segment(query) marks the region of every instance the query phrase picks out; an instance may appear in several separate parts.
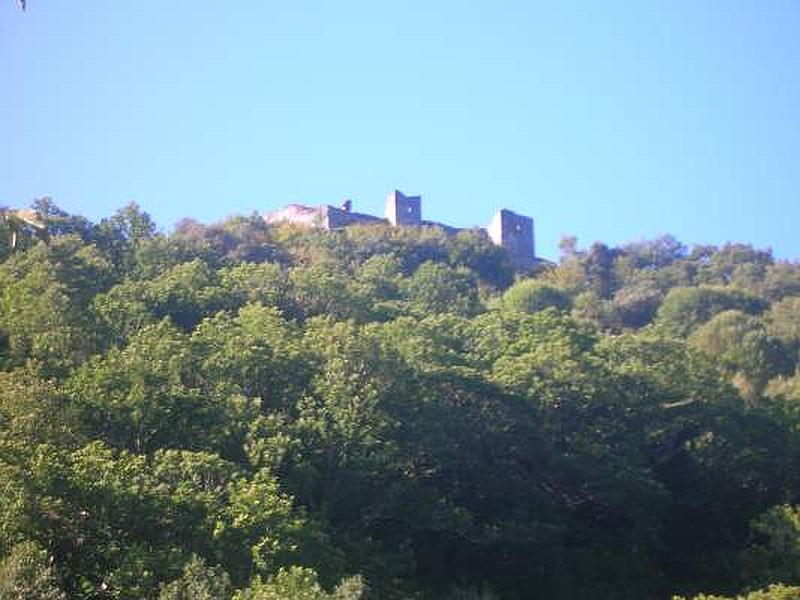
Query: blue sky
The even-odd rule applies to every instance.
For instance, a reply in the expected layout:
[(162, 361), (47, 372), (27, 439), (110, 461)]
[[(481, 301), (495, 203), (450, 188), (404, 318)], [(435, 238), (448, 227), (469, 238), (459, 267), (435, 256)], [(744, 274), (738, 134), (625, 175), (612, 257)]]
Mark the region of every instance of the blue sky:
[(536, 218), (537, 253), (553, 259), (561, 234), (577, 235), (582, 246), (597, 240), (612, 244), (670, 233), (689, 244), (740, 241), (773, 248), (778, 257), (800, 260), (800, 2), (795, 0), (531, 1), (278, 2), (219, 2), (132, 0), (29, 0), (26, 14), (11, 0), (0, 0), (0, 204), (22, 206), (46, 194), (67, 210), (98, 219), (134, 199), (166, 230), (185, 215), (210, 223), (233, 213), (263, 212), (291, 202), (337, 204), (349, 196), (360, 211), (381, 213), (386, 193), (395, 188), (423, 196), (423, 217), (465, 226), (486, 223), (501, 205)]

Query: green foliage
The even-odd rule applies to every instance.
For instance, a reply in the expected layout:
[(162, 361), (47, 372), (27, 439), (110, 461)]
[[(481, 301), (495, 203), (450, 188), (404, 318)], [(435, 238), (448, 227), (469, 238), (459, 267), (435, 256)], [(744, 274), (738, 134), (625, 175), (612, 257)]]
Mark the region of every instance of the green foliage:
[(742, 345), (744, 339), (749, 335), (762, 329), (759, 319), (739, 310), (727, 310), (717, 314), (699, 328), (690, 336), (689, 340), (692, 345), (713, 356), (720, 357)]
[(94, 235), (98, 245), (108, 256), (119, 272), (128, 273), (135, 269), (135, 255), (142, 245), (155, 236), (156, 227), (150, 216), (135, 203), (130, 203), (124, 207), (120, 209), (111, 217), (103, 220), (97, 225)]
[(328, 315), (338, 319), (364, 319), (368, 311), (368, 304), (365, 298), (359, 295), (348, 283), (349, 276), (346, 272), (324, 264), (305, 267), (296, 267), (290, 271), (289, 276), (291, 282), (295, 303), (301, 313), (305, 318), (321, 315)]
[(686, 257), (687, 253), (686, 246), (670, 235), (662, 235), (652, 240), (624, 244), (621, 249), (621, 261), (628, 269), (650, 271), (665, 268)]
[(242, 263), (233, 267), (222, 269), (220, 273), (221, 284), (228, 304), (235, 306), (253, 302), (277, 308), (287, 313), (292, 313), (292, 289), (287, 274), (279, 265), (272, 263)]
[[(24, 235), (16, 249), (0, 253), (0, 596), (58, 598), (492, 598), (661, 598), (704, 590), (750, 590), (781, 580), (787, 587), (799, 583), (796, 503), (800, 495), (800, 337), (797, 320), (800, 267), (745, 245), (687, 248), (669, 236), (613, 248), (597, 242), (584, 250), (566, 239), (560, 264), (548, 264), (514, 284), (508, 256), (479, 231), (452, 234), (439, 228), (352, 227), (335, 233), (267, 225), (256, 214), (206, 226), (186, 219), (171, 234), (162, 234), (135, 204), (96, 225), (43, 199), (36, 204), (51, 233), (44, 243)], [(796, 588), (772, 586), (749, 598), (794, 597)], [(9, 231), (0, 224), (0, 244), (9, 242)]]
[(684, 287), (672, 289), (667, 295), (658, 311), (657, 318), (657, 323), (664, 327), (667, 331), (676, 335), (686, 336), (719, 312), (736, 309), (751, 314), (761, 313), (767, 306), (767, 302), (750, 293), (728, 288), (702, 286), (690, 288)]
[(551, 307), (561, 310), (569, 310), (571, 303), (569, 296), (564, 292), (553, 286), (538, 281), (534, 279), (526, 279), (516, 283), (503, 294), (501, 304), (504, 309), (530, 313), (536, 312)]
[(71, 404), (67, 396), (53, 381), (44, 379), (33, 365), (6, 373), (0, 372), (0, 419), (3, 434), (14, 440), (31, 444), (48, 443), (64, 447), (73, 447), (83, 441), (82, 429), (84, 425), (80, 420), (78, 411)]
[(10, 367), (20, 365), (27, 359), (39, 360), (51, 373), (61, 373), (85, 360), (96, 348), (96, 335), (92, 315), (85, 310), (85, 306), (95, 294), (102, 291), (110, 284), (112, 276), (109, 262), (92, 246), (86, 245), (73, 235), (54, 239), (49, 245), (41, 243), (27, 252), (15, 255), (0, 266), (0, 330), (5, 341), (5, 350), (0, 356), (0, 366)]
[(202, 558), (194, 556), (186, 565), (180, 578), (160, 589), (158, 600), (229, 600), (231, 596), (231, 587), (230, 580), (226, 573), (217, 567), (208, 567)]
[(94, 310), (115, 341), (122, 342), (140, 330), (146, 325), (154, 323), (166, 317), (185, 330), (189, 330), (198, 324), (203, 317), (213, 314), (239, 298), (220, 287), (217, 273), (199, 259), (183, 263), (169, 269), (151, 281), (128, 280), (114, 287), (108, 293), (95, 296)]
[[(800, 587), (787, 586), (779, 584), (771, 585), (764, 589), (751, 592), (733, 597), (713, 595), (701, 594), (693, 596), (691, 600), (797, 600), (800, 596)], [(673, 600), (686, 600), (685, 598), (676, 596)]]
[(244, 431), (237, 431), (235, 423), (253, 411), (252, 403), (245, 397), (202, 389), (194, 385), (189, 369), (192, 357), (192, 347), (187, 337), (166, 322), (146, 327), (136, 335), (124, 349), (113, 348), (104, 355), (94, 358), (75, 371), (66, 383), (66, 390), (93, 436), (115, 446), (137, 452), (146, 452), (161, 448), (213, 449), (225, 452)]
[(262, 574), (273, 572), (279, 567), (288, 565), (294, 560), (302, 560), (304, 552), (313, 552), (316, 546), (326, 545), (325, 536), (299, 511), (294, 510), (292, 498), (281, 491), (275, 477), (264, 469), (260, 469), (250, 480), (236, 479), (228, 486), (226, 503), (217, 517), (213, 534), (220, 556), (230, 567), (230, 572), (236, 581), (244, 581), (254, 572)]
[(620, 327), (635, 329), (643, 327), (652, 322), (664, 296), (657, 283), (645, 280), (619, 289), (612, 298), (613, 324)]
[(781, 341), (790, 352), (794, 353), (793, 359), (797, 360), (800, 352), (800, 296), (791, 296), (774, 303), (765, 317), (767, 333)]
[(439, 228), (397, 228), (386, 226), (361, 226), (347, 228), (344, 233), (353, 262), (362, 262), (372, 256), (379, 254), (389, 254), (400, 260), (404, 274), (409, 275), (425, 262), (447, 263), (449, 254), (448, 247), (451, 241), (448, 235)]
[(800, 271), (795, 264), (787, 262), (778, 262), (767, 267), (764, 277), (759, 286), (764, 296), (773, 302), (789, 296), (800, 296)]
[(191, 336), (189, 353), (196, 366), (190, 377), (210, 394), (230, 397), (241, 396), (260, 400), (262, 407), (271, 409), (288, 408), (301, 393), (311, 376), (308, 361), (308, 354), (302, 346), (300, 329), (294, 324), (286, 321), (276, 309), (255, 304), (248, 304), (240, 309), (236, 315), (220, 313), (201, 322)]
[(462, 269), (455, 269), (435, 262), (425, 262), (409, 278), (403, 281), (401, 285), (412, 313), (420, 315), (431, 313), (440, 313), (449, 312), (467, 316), (475, 314), (479, 311), (480, 307), (475, 278), (469, 271)]
[(715, 285), (739, 284), (756, 281), (762, 277), (766, 271), (773, 263), (773, 258), (770, 250), (758, 250), (749, 245), (728, 243), (721, 248), (710, 248), (707, 257), (698, 268), (697, 283)]
[(753, 541), (744, 553), (743, 562), (750, 579), (760, 584), (776, 581), (795, 583), (800, 582), (800, 511), (797, 506), (785, 505), (777, 505), (752, 521)]
[(514, 271), (513, 266), (506, 252), (492, 243), (487, 237), (478, 232), (467, 231), (458, 233), (451, 241), (450, 256), (450, 263), (455, 266), (464, 267), (475, 273), (479, 281), (496, 289), (505, 289), (513, 283), (514, 277)]
[(771, 397), (781, 397), (789, 402), (784, 402), (784, 408), (791, 412), (795, 412), (800, 406), (800, 369), (797, 369), (792, 377), (777, 377), (770, 381), (764, 393)]
[(357, 576), (343, 580), (332, 593), (327, 593), (318, 583), (316, 573), (310, 569), (298, 567), (293, 567), (287, 570), (282, 569), (273, 577), (266, 582), (257, 578), (249, 588), (239, 591), (233, 596), (233, 600), (284, 600), (290, 598), (294, 600), (358, 600), (364, 597), (366, 589), (361, 579)]
[(13, 547), (7, 557), (0, 562), (0, 597), (9, 600), (65, 600), (67, 596), (59, 588), (55, 572), (46, 551), (33, 542), (23, 542)]
[(76, 215), (71, 215), (59, 207), (48, 197), (43, 197), (35, 200), (30, 206), (46, 227), (46, 237), (74, 235), (88, 242), (92, 242), (95, 236), (92, 225), (87, 218)]
[(373, 256), (362, 263), (354, 275), (353, 289), (358, 296), (371, 303), (371, 312), (374, 320), (387, 320), (397, 316), (402, 312), (402, 307), (400, 287), (403, 277), (400, 260), (391, 255), (382, 254)]
[(769, 336), (761, 320), (738, 310), (730, 310), (719, 313), (706, 323), (698, 328), (688, 339), (691, 344), (718, 359), (721, 366), (731, 374), (745, 397), (752, 399), (762, 392), (770, 379), (775, 376), (791, 373), (794, 368), (794, 359), (776, 337)]

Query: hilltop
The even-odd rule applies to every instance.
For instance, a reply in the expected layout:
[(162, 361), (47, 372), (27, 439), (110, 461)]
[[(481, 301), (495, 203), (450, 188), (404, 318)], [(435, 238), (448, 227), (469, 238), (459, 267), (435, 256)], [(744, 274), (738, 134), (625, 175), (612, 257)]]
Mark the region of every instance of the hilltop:
[(761, 598), (796, 598), (800, 581), (800, 372), (800, 267), (747, 244), (687, 247), (669, 236), (614, 247), (564, 238), (559, 262), (522, 265), (487, 232), (421, 223), (361, 222), (329, 228), (276, 221), (256, 214), (207, 225), (187, 218), (166, 235), (134, 204), (95, 224), (42, 199), (34, 204), (35, 226), (13, 218), (0, 222), (0, 596), (55, 598), (420, 598), (665, 598), (711, 591), (726, 595), (762, 588)]

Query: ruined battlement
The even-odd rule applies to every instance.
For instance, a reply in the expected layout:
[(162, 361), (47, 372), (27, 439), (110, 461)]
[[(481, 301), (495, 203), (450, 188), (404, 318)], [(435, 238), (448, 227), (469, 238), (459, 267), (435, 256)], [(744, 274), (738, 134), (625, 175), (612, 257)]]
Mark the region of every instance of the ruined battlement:
[[(309, 206), (292, 203), (283, 209), (265, 214), (264, 219), (269, 224), (288, 223), (331, 231), (358, 224), (381, 224), (399, 227), (427, 226), (440, 228), (450, 234), (455, 234), (463, 229), (422, 219), (422, 196), (407, 196), (398, 190), (393, 190), (386, 198), (384, 218), (364, 213), (352, 212), (352, 200), (346, 200), (338, 207), (330, 205)], [(533, 219), (506, 209), (500, 209), (494, 216), (489, 226), (482, 229), (495, 244), (507, 250), (515, 266), (520, 269), (529, 269), (536, 263)]]
[(390, 224), (394, 226), (418, 226), (422, 224), (421, 213), (421, 196), (406, 196), (396, 189), (387, 196), (385, 207), (385, 215)]
[(494, 216), (488, 228), (488, 235), (495, 244), (503, 247), (508, 251), (515, 265), (524, 268), (532, 267), (535, 260), (534, 224), (532, 218), (515, 213), (507, 209), (501, 209)]

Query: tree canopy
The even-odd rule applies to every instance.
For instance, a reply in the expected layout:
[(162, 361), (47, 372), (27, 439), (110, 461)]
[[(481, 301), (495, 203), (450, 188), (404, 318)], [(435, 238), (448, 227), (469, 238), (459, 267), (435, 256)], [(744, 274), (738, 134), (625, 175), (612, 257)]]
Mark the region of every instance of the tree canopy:
[(134, 203), (96, 224), (43, 198), (33, 206), (49, 235), (0, 221), (0, 596), (12, 598), (224, 599), (545, 598), (797, 598), (800, 569), (800, 266), (744, 244), (688, 248), (670, 236), (613, 247), (597, 242), (582, 250), (574, 238), (563, 240), (561, 261), (516, 274), (507, 255), (478, 230), (451, 235), (439, 229), (360, 226), (329, 233), (264, 223), (256, 214), (207, 225), (186, 219), (167, 235)]

